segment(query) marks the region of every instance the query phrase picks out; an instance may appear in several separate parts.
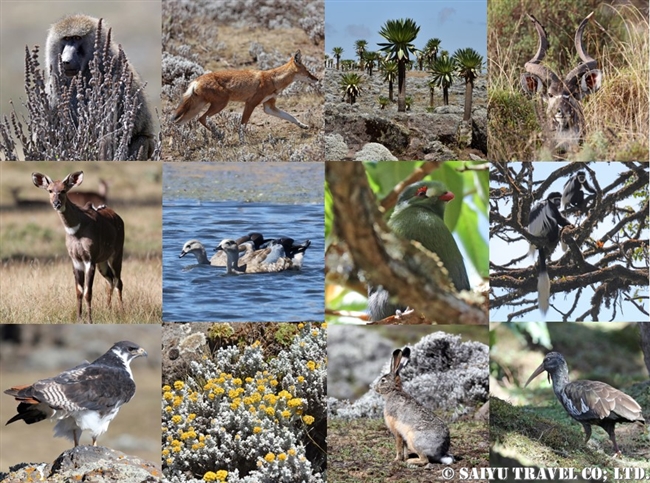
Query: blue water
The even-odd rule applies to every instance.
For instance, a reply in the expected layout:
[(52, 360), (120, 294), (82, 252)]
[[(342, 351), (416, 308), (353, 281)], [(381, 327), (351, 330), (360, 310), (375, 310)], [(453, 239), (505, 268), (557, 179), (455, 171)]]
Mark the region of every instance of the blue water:
[[(266, 203), (216, 202), (200, 202), (189, 199), (168, 199), (163, 201), (163, 320), (176, 322), (209, 321), (221, 322), (240, 321), (324, 321), (324, 213), (322, 204), (291, 205)], [(186, 240), (196, 239), (202, 242), (209, 258), (214, 254), (213, 250), (222, 239), (239, 237), (250, 232), (260, 232), (268, 239), (287, 235), (300, 243), (309, 238), (312, 243), (306, 252), (301, 270), (258, 274), (226, 275), (225, 268), (197, 264), (194, 255), (177, 258)]]

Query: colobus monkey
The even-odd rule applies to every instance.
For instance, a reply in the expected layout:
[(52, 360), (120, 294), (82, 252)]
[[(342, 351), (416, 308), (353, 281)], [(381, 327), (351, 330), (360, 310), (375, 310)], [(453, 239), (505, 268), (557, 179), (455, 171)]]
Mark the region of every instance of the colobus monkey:
[[(561, 202), (562, 196), (559, 192), (552, 192), (543, 200), (537, 201), (532, 207), (529, 217), (528, 231), (531, 235), (547, 238), (549, 245), (549, 255), (553, 252), (559, 239), (560, 231), (559, 226), (567, 226), (571, 224), (568, 220), (561, 215), (559, 208)], [(549, 306), (550, 288), (550, 280), (547, 271), (545, 259), (546, 255), (543, 245), (537, 248), (539, 253), (538, 278), (538, 301), (540, 310), (544, 315), (547, 311)]]
[(595, 194), (595, 190), (590, 186), (586, 178), (585, 171), (578, 171), (565, 183), (562, 198), (561, 209), (564, 210), (569, 205), (579, 207), (583, 204), (584, 198), (584, 193), (581, 188), (583, 188), (591, 194)]

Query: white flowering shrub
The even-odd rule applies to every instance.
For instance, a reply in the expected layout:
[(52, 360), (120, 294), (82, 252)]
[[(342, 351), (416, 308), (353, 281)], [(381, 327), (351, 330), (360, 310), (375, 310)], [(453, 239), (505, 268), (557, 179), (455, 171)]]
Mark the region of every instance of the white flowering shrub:
[(326, 449), (324, 443), (326, 420), (325, 398), (326, 378), (326, 324), (300, 323), (291, 343), (275, 357), (265, 360), (262, 344), (258, 341), (243, 348), (231, 346), (217, 349), (211, 358), (206, 355), (201, 362), (192, 362), (187, 380), (162, 387), (162, 438), (163, 472), (165, 480), (172, 483), (210, 481), (234, 483), (293, 482), (317, 483), (324, 481), (320, 473), (324, 470)]

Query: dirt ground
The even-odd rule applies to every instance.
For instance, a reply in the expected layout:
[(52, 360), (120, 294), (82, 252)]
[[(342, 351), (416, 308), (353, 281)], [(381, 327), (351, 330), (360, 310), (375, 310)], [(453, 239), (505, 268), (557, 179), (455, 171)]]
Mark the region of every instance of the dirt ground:
[(444, 465), (434, 465), (430, 468), (408, 468), (404, 462), (394, 462), (395, 452), (394, 439), (382, 419), (365, 419), (345, 420), (330, 418), (328, 422), (328, 483), (377, 483), (381, 482), (402, 483), (423, 483), (443, 479), (454, 482), (459, 481), (458, 470), (462, 468), (477, 468), (489, 466), (488, 436), (489, 432), (488, 424), (474, 421), (460, 421), (450, 424), (451, 446), (450, 452), (456, 460), (449, 468), (453, 469), (455, 474), (451, 479), (443, 478)]

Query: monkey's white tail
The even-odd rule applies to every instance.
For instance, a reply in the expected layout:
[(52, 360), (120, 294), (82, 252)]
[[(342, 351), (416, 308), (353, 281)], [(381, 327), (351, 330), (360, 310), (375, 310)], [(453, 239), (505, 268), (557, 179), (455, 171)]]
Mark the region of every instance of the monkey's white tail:
[(538, 302), (540, 310), (545, 315), (549, 308), (550, 286), (550, 281), (548, 273), (545, 271), (539, 273), (538, 280)]
[(547, 271), (544, 250), (543, 248), (539, 248), (539, 262), (538, 285), (538, 303), (541, 313), (545, 315), (549, 307), (550, 287), (550, 279)]

